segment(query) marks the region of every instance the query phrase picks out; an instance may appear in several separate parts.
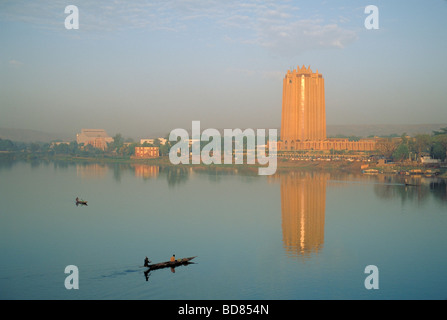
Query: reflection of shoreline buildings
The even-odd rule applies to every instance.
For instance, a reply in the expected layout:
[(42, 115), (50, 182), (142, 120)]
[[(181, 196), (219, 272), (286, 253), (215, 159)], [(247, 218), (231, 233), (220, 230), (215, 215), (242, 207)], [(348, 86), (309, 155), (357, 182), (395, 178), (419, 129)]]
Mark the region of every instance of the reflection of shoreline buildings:
[(326, 195), (326, 182), (329, 178), (329, 174), (325, 173), (299, 172), (291, 172), (284, 175), (280, 175), (282, 223), (283, 245), (287, 253), (293, 256), (307, 256), (313, 253), (318, 253), (323, 246), (324, 240), (325, 209)]
[(114, 141), (112, 137), (108, 136), (108, 135), (105, 130), (101, 129), (81, 129), (81, 133), (77, 134), (76, 140), (78, 144), (79, 144), (83, 143), (85, 147), (87, 145), (91, 145), (96, 148), (103, 150), (107, 149), (107, 144), (112, 142)]
[(326, 136), (326, 120), (324, 86), (324, 80), (322, 75), (318, 71), (314, 74), (310, 68), (301, 67), (296, 70), (288, 71), (283, 81), (282, 115), (279, 147), (279, 151), (311, 150), (340, 150), (371, 151), (375, 150), (375, 139), (363, 139), (359, 141), (350, 141), (347, 139), (328, 139)]
[(133, 166), (135, 170), (135, 176), (137, 177), (141, 177), (145, 179), (152, 178), (154, 178), (158, 176), (160, 170), (159, 166), (150, 165), (138, 164), (132, 164), (132, 168)]
[(77, 176), (79, 176), (83, 178), (95, 177), (96, 178), (100, 177), (101, 178), (105, 176), (108, 170), (108, 167), (102, 164), (98, 164), (94, 163), (92, 164), (80, 164), (76, 165)]

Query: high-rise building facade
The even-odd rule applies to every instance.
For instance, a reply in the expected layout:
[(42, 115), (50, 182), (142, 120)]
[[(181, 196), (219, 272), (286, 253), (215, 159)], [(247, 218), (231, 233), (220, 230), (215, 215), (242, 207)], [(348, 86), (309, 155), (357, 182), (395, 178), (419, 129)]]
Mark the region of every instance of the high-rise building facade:
[(347, 139), (341, 139), (327, 138), (326, 131), (326, 118), (324, 84), (324, 78), (317, 70), (314, 74), (309, 65), (308, 69), (303, 66), (294, 70), (289, 70), (283, 80), (282, 112), (280, 138), (278, 145), (279, 150), (289, 152), (297, 150), (321, 150), (325, 151), (336, 150), (369, 151), (374, 151), (376, 143), (375, 139), (362, 139), (359, 141), (350, 141)]
[(283, 81), (282, 119), (281, 126), (281, 135), (282, 147), (286, 150), (294, 150), (296, 142), (313, 141), (320, 141), (326, 139), (326, 122), (325, 109), (324, 80), (322, 74), (317, 72), (313, 73), (309, 66), (306, 70), (305, 66), (292, 71), (288, 71)]

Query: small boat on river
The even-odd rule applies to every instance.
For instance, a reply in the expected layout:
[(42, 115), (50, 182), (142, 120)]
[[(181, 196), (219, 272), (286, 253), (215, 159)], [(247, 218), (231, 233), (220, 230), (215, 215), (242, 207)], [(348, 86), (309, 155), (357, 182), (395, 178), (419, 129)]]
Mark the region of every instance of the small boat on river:
[(87, 206), (87, 201), (81, 200), (78, 198), (76, 198), (76, 205), (83, 205)]
[(148, 265), (148, 270), (154, 270), (169, 267), (176, 267), (182, 265), (186, 265), (191, 263), (193, 262), (189, 262), (197, 256), (193, 256), (195, 257), (181, 258), (183, 259), (177, 259), (174, 261), (169, 261), (153, 264)]
[(405, 183), (404, 181), (405, 186), (420, 186), (417, 184), (412, 184), (407, 181), (407, 179), (405, 179)]
[(405, 183), (405, 186), (420, 186), (416, 184), (415, 184)]

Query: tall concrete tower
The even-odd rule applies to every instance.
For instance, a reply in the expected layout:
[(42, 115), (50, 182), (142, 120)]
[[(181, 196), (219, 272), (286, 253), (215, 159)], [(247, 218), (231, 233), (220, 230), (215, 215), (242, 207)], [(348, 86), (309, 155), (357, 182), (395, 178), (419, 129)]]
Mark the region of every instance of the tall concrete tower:
[(310, 66), (306, 69), (303, 64), (301, 70), (298, 66), (296, 70), (287, 72), (283, 81), (282, 115), (281, 128), (281, 149), (286, 150), (295, 150), (295, 143), (306, 141), (320, 141), (326, 139), (326, 122), (325, 109), (324, 80), (322, 74), (312, 72)]

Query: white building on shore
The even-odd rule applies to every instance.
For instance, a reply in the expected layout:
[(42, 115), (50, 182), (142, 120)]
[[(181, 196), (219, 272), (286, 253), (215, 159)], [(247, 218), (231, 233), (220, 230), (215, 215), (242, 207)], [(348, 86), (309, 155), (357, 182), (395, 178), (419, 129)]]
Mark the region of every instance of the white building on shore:
[(83, 143), (85, 147), (85, 145), (91, 145), (96, 148), (103, 150), (107, 149), (107, 144), (113, 142), (113, 138), (108, 135), (104, 129), (81, 129), (81, 133), (78, 133), (76, 139), (77, 143), (79, 144)]

